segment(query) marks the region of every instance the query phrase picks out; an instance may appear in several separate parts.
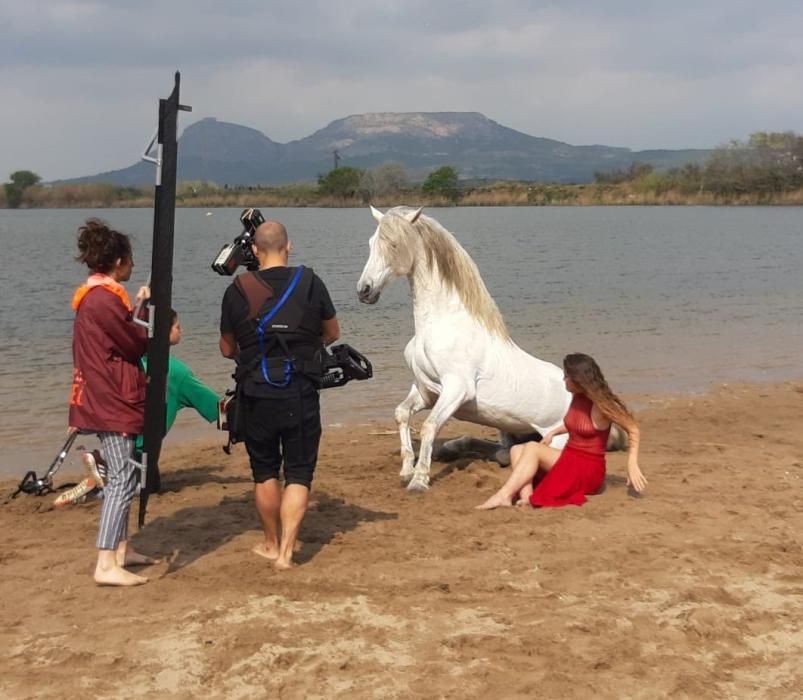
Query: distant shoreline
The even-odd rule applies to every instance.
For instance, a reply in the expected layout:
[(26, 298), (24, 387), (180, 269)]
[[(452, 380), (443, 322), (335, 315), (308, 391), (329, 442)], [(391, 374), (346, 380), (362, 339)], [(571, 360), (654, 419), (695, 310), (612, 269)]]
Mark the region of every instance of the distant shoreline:
[[(727, 195), (704, 192), (690, 193), (672, 189), (658, 190), (635, 186), (631, 183), (611, 184), (596, 183), (572, 185), (525, 183), (498, 183), (492, 185), (462, 189), (455, 197), (424, 193), (418, 188), (370, 196), (339, 197), (318, 194), (313, 184), (266, 188), (208, 189), (196, 194), (185, 184), (179, 187), (176, 204), (177, 208), (212, 208), (249, 206), (299, 208), (357, 208), (372, 204), (383, 207), (405, 203), (428, 206), (732, 206), (803, 206), (803, 188), (777, 192), (743, 192)], [(36, 186), (28, 191), (20, 209), (89, 208), (149, 208), (153, 206), (152, 190), (148, 188), (125, 188), (108, 185), (62, 185), (55, 187)], [(4, 208), (5, 202), (0, 199), (0, 208)]]

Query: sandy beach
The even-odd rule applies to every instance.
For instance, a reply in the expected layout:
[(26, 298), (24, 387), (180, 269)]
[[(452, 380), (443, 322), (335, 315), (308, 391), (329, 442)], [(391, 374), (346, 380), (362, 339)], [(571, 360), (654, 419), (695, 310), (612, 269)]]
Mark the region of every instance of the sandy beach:
[[(506, 478), (507, 470), (475, 456), (433, 463), (434, 484), (425, 496), (410, 496), (398, 486), (398, 438), (392, 421), (331, 429), (325, 432), (310, 510), (302, 528), (297, 568), (281, 574), (249, 551), (259, 540), (246, 454), (241, 446), (229, 457), (211, 440), (167, 448), (163, 460), (163, 493), (151, 499), (148, 525), (133, 538), (138, 550), (165, 557), (164, 563), (144, 569), (152, 582), (134, 590), (98, 588), (91, 582), (98, 501), (62, 510), (52, 509), (52, 497), (10, 496), (16, 483), (3, 481), (0, 511), (0, 696), (11, 698), (113, 697), (190, 698), (480, 698), (792, 698), (803, 686), (803, 430), (803, 381), (766, 385), (726, 385), (698, 395), (651, 397), (639, 412), (643, 430), (642, 466), (651, 483), (644, 497), (630, 495), (624, 483), (624, 454), (609, 455), (606, 489), (580, 509), (473, 511)], [(494, 436), (489, 430), (452, 422), (444, 434)]]

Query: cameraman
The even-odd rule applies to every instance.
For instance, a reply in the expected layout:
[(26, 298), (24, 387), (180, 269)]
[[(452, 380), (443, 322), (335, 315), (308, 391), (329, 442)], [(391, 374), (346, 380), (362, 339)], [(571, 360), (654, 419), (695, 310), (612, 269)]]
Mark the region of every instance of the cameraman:
[[(292, 564), (293, 549), (306, 508), (321, 435), (318, 384), (322, 371), (321, 362), (323, 347), (337, 340), (340, 332), (335, 309), (325, 284), (310, 268), (287, 268), (291, 247), (285, 227), (278, 222), (266, 221), (256, 228), (251, 248), (259, 264), (258, 271), (240, 274), (226, 290), (222, 303), (220, 348), (222, 355), (237, 361), (238, 400), (244, 413), (244, 439), (255, 483), (255, 503), (266, 540), (254, 549), (255, 553), (274, 561), (275, 568), (288, 569)], [(282, 462), (285, 483), (283, 491), (278, 479)]]

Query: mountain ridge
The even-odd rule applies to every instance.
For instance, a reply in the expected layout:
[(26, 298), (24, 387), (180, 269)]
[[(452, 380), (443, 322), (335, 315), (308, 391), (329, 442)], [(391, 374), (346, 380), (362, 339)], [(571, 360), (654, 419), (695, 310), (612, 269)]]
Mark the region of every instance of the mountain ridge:
[[(595, 172), (629, 167), (633, 161), (647, 162), (659, 170), (692, 162), (701, 163), (712, 151), (701, 149), (654, 149), (636, 151), (623, 147), (599, 145), (574, 145), (548, 138), (533, 136), (500, 124), (478, 112), (378, 112), (349, 115), (333, 121), (308, 136), (285, 143), (275, 142), (258, 129), (207, 117), (186, 127), (179, 140), (178, 177), (179, 181), (207, 181), (230, 186), (253, 185), (277, 185), (313, 180), (332, 168), (334, 150), (338, 152), (341, 166), (372, 168), (390, 160), (402, 163), (413, 181), (423, 179), (432, 170), (443, 165), (455, 166), (462, 180), (513, 180), (555, 182), (590, 182)], [(133, 186), (153, 183), (153, 169), (148, 163), (141, 162), (125, 168), (62, 181), (53, 184), (100, 182)]]

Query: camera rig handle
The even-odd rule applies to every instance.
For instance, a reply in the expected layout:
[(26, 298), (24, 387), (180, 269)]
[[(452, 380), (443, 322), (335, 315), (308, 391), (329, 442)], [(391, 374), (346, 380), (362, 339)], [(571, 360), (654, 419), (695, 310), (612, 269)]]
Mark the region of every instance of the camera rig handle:
[(321, 388), (329, 388), (342, 386), (353, 379), (361, 381), (373, 377), (372, 364), (366, 357), (348, 344), (342, 344), (331, 347), (324, 357), (323, 366), (324, 372), (321, 382)]

